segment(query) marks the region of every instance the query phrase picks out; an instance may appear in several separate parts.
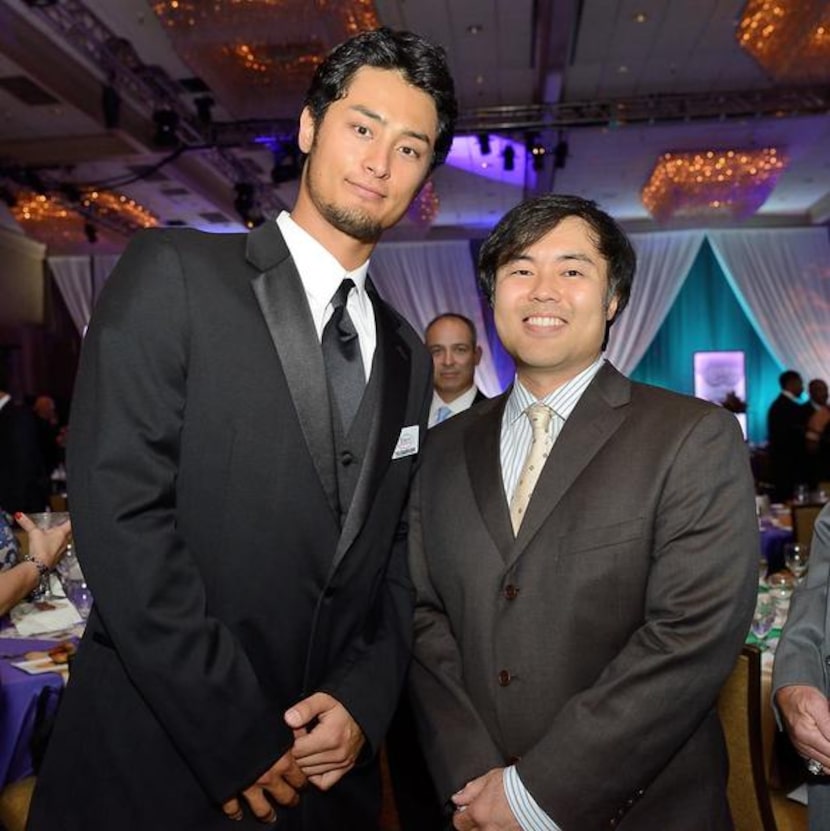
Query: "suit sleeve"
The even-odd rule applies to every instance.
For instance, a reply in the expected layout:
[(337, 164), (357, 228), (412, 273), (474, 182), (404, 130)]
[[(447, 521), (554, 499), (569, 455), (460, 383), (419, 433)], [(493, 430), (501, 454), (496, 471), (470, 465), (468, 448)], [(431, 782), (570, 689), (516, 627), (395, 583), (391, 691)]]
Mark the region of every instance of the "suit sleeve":
[(547, 814), (565, 830), (602, 828), (641, 795), (712, 709), (723, 682), (731, 670), (749, 629), (757, 583), (758, 534), (754, 506), (754, 489), (745, 446), (733, 416), (721, 410), (709, 410), (693, 424), (669, 468), (653, 522), (654, 535), (643, 622), (592, 685), (568, 700), (538, 742), (516, 765), (522, 781)]
[(776, 651), (773, 673), (773, 698), (779, 688), (791, 685), (803, 685), (816, 687), (826, 695), (827, 689), (825, 660), (828, 593), (830, 589), (830, 503), (822, 511), (816, 521), (811, 547), (810, 566), (805, 581), (794, 591), (786, 624)]
[(410, 509), (409, 563), (416, 594), (415, 623), (415, 646), (409, 678), (413, 694), (411, 698), (421, 743), (442, 803), (470, 780), (493, 768), (503, 766), (504, 760), (467, 692), (464, 681), (461, 654), (448, 616), (437, 592), (431, 583), (425, 554), (420, 501), (420, 478), (416, 475)]
[(176, 479), (187, 394), (190, 326), (187, 282), (177, 247), (160, 233), (140, 233), (130, 244), (103, 293), (84, 343), (72, 412), (69, 466), (73, 524), (78, 553), (96, 601), (89, 628), (98, 643), (109, 640), (130, 680), (206, 791), (218, 803), (248, 786), (291, 745), (290, 731), (282, 724), (281, 713), (271, 712), (246, 655), (228, 629), (208, 611), (200, 572), (177, 527)]

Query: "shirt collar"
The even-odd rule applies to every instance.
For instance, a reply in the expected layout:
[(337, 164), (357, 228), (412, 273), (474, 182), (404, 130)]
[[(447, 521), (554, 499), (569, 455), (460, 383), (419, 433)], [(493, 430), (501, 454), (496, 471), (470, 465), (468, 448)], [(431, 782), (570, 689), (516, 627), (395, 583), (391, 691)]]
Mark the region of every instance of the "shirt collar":
[(334, 256), (315, 238), (295, 222), (287, 211), (282, 211), (276, 219), (277, 224), (285, 240), (311, 302), (326, 306), (343, 279), (347, 277), (352, 279), (359, 295), (363, 295), (369, 264), (368, 259), (354, 270), (347, 272)]
[(524, 413), (527, 407), (539, 400), (548, 406), (564, 421), (569, 417), (587, 387), (605, 362), (605, 357), (601, 354), (592, 364), (567, 382), (550, 393), (542, 399), (537, 399), (522, 385), (517, 376), (512, 390), (505, 408), (504, 418), (505, 424), (512, 424)]

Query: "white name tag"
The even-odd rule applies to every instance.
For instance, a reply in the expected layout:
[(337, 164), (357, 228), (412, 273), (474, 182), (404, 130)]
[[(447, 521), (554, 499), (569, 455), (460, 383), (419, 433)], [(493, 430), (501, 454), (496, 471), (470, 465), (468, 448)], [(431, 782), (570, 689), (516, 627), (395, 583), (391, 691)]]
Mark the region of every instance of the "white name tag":
[(397, 444), (394, 450), (392, 458), (393, 460), (416, 454), (419, 449), (419, 425), (406, 426), (402, 428)]

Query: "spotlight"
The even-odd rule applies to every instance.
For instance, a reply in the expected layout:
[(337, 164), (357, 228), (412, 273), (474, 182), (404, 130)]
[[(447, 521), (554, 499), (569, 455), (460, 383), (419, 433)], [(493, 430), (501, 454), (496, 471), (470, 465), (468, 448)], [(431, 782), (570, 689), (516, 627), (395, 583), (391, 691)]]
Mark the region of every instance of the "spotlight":
[(235, 209), (245, 224), (248, 225), (251, 220), (255, 203), (255, 198), (254, 185), (248, 182), (240, 182), (235, 185), (236, 196), (234, 202)]
[(566, 165), (567, 160), (569, 153), (569, 147), (568, 142), (564, 139), (563, 134), (559, 133), (559, 139), (553, 150), (554, 166), (557, 169), (563, 169)]
[(154, 111), (153, 116), (153, 120), (156, 126), (156, 131), (153, 140), (154, 144), (161, 148), (169, 148), (176, 147), (178, 143), (178, 139), (176, 132), (179, 122), (179, 117), (177, 113), (167, 108)]
[(110, 84), (106, 84), (102, 87), (101, 104), (105, 127), (108, 129), (116, 129), (120, 123), (120, 113), (121, 99), (119, 94), (115, 88)]
[(527, 133), (525, 139), (526, 152), (532, 157), (532, 167), (535, 172), (541, 172), (544, 167), (544, 157), (546, 153), (546, 149), (540, 142), (538, 133)]
[(502, 154), (503, 158), (503, 167), (505, 172), (512, 172), (515, 168), (515, 150), (511, 145), (507, 145), (504, 149)]
[(477, 139), (479, 146), (481, 155), (489, 155), (491, 151), (490, 139), (489, 134), (483, 133), (477, 134)]
[(88, 242), (91, 244), (95, 244), (98, 239), (98, 235), (97, 228), (90, 222), (86, 222), (84, 225), (84, 233)]
[(206, 126), (210, 125), (213, 121), (212, 112), (215, 102), (211, 96), (200, 96), (193, 101), (199, 121)]
[(274, 151), (274, 163), (271, 172), (271, 179), (274, 185), (278, 185), (295, 180), (300, 177), (301, 167), (299, 149), (292, 143), (288, 143), (280, 146)]

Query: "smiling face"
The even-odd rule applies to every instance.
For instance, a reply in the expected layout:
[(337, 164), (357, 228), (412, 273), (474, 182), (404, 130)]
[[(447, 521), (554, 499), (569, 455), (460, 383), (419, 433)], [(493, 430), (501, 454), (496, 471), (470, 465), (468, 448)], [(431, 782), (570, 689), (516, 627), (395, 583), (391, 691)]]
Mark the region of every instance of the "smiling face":
[[(425, 180), (431, 165), (438, 127), (437, 111), (433, 99), (428, 94), (407, 83), (399, 72), (366, 66), (354, 74), (345, 96), (332, 102), (319, 123), (315, 124), (308, 108), (302, 112), (298, 140), (301, 150), (308, 154), (292, 218), (325, 246), (347, 267), (354, 267), (366, 259), (383, 231), (393, 226), (403, 215)], [(343, 258), (363, 257), (352, 263), (343, 262)]]
[(607, 322), (613, 318), (617, 308), (617, 298), (608, 299), (607, 263), (597, 248), (591, 228), (583, 219), (568, 216), (533, 244), (499, 267), (495, 273), (494, 320), (501, 342), (515, 360), (518, 378), (533, 395), (541, 398), (568, 381), (590, 365), (600, 355)]
[(471, 331), (463, 320), (453, 317), (444, 317), (435, 321), (427, 330), (425, 336), (426, 345), (432, 356), (434, 368), (434, 389), (445, 403), (450, 403), (468, 390), (473, 386), (475, 368), (481, 359), (481, 347), (474, 345)]

